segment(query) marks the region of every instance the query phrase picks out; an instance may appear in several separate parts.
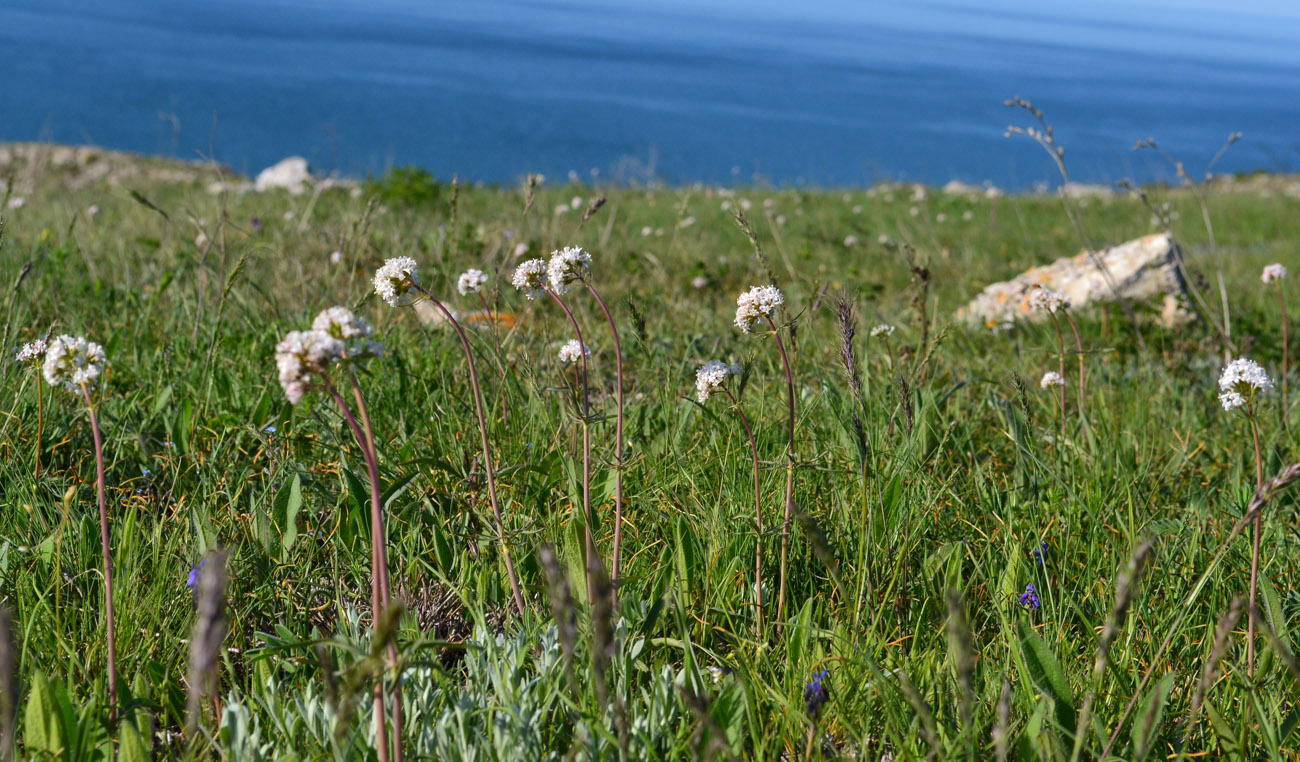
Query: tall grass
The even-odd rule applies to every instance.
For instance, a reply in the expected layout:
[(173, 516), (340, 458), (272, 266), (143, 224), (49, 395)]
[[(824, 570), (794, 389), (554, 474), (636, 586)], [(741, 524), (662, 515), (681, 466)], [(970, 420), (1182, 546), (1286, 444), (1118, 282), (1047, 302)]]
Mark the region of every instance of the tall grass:
[[(340, 187), (319, 193), (304, 227), (307, 200), (275, 194), (227, 198), (226, 243), (205, 253), (173, 219), (218, 215), (220, 201), (196, 185), (136, 188), (163, 216), (109, 185), (60, 190), (51, 178), (8, 218), (0, 262), (10, 274), (32, 267), (3, 302), (5, 335), (25, 342), (58, 322), (103, 338), (112, 364), (98, 395), (118, 625), (119, 721), (110, 723), (96, 568), (101, 549), (96, 518), (81, 495), (94, 477), (88, 419), (70, 405), (44, 406), (43, 470), (35, 474), (38, 397), (23, 368), (5, 359), (0, 481), (8, 509), (0, 519), (0, 583), (20, 637), (20, 754), (101, 760), (142, 726), (159, 757), (192, 752), (227, 759), (375, 759), (374, 685), (401, 674), (407, 759), (722, 758), (1150, 759), (1173, 755), (1282, 760), (1295, 745), (1294, 575), (1300, 565), (1285, 478), (1298, 454), (1288, 429), (1262, 428), (1259, 467), (1280, 477), (1257, 488), (1253, 453), (1217, 407), (1220, 336), (1209, 321), (1163, 329), (1134, 304), (1145, 346), (1121, 307), (1072, 313), (1088, 355), (1087, 425), (1063, 437), (1053, 431), (1052, 400), (1018, 394), (1012, 375), (1034, 377), (1055, 348), (1041, 323), (994, 334), (951, 324), (947, 315), (982, 286), (1079, 245), (1056, 199), (929, 194), (925, 220), (909, 214), (908, 188), (844, 192), (758, 189), (604, 190), (607, 231), (575, 211), (519, 218), (519, 190), (459, 186), (454, 219), (441, 194), (410, 203), (395, 189), (374, 205)], [(367, 297), (372, 270), (396, 253), (418, 257), (430, 294), (448, 293), (463, 268), (508, 262), (519, 242), (535, 253), (580, 244), (603, 258), (601, 294), (624, 341), (621, 361), (591, 364), (588, 479), (579, 477), (579, 446), (552, 347), (606, 312), (582, 299), (566, 302), (574, 322), (549, 306), (502, 293), (514, 329), (464, 327), (471, 353), (501, 358), (502, 375), (477, 380), (510, 410), (508, 421), (473, 398), (459, 335), (391, 312)], [(1300, 229), (1287, 198), (1210, 184), (1200, 194), (1170, 190), (1169, 202), (1195, 220), (1204, 200), (1231, 295), (1235, 338), (1276, 375), (1283, 355), (1277, 297), (1254, 286), (1261, 264), (1284, 259)], [(273, 382), (272, 348), (283, 333), (331, 303), (356, 304), (390, 352), (364, 370), (377, 491), (347, 444), (353, 433), (323, 395), (291, 407)], [(186, 734), (188, 641), (196, 617), (185, 571), (214, 547), (228, 550), (228, 621), (215, 702), (202, 702)], [(766, 534), (749, 530), (752, 512), (781, 503), (789, 468), (801, 495), (788, 534), (787, 610), (763, 617), (753, 604), (778, 592), (749, 586)], [(797, 335), (775, 321), (794, 363), (731, 328), (735, 293), (768, 279), (775, 263)], [(691, 401), (694, 368), (712, 357), (742, 358), (749, 370), (735, 388), (754, 439), (740, 437), (729, 409)], [(1070, 200), (1096, 242), (1121, 242), (1149, 230), (1149, 213), (1136, 198)], [(386, 531), (394, 620), (363, 627), (371, 532)], [(1257, 657), (1252, 677), (1238, 623), (1250, 581), (1251, 545), (1243, 536), (1258, 516), (1260, 536)], [(913, 260), (895, 245), (844, 246), (846, 235), (903, 242), (927, 257), (925, 320), (909, 324)], [(723, 204), (766, 212), (775, 260), (762, 262)], [(853, 313), (899, 327), (879, 368), (851, 329)], [(526, 186), (527, 203), (548, 211), (591, 188)], [(1205, 226), (1177, 230), (1191, 272), (1204, 265)], [(484, 457), (495, 467), (500, 518), (476, 500)], [(621, 543), (617, 606), (599, 559)], [(524, 613), (520, 616), (505, 560), (492, 546), (512, 548)], [(624, 453), (611, 442), (625, 386)], [(593, 521), (623, 494), (622, 523)], [(227, 294), (199, 293), (198, 280), (228, 280)], [(800, 458), (786, 457), (792, 408)], [(389, 524), (372, 530), (372, 494)], [(826, 292), (859, 295), (822, 310)], [(1042, 605), (1017, 603), (1029, 583)]]

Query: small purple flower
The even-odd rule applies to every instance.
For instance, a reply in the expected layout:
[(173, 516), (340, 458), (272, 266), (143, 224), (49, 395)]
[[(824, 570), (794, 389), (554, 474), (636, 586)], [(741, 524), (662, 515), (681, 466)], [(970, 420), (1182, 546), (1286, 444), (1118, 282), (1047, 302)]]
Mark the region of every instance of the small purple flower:
[(196, 589), (199, 579), (199, 575), (205, 564), (207, 559), (202, 559), (196, 564), (191, 564), (187, 580), (187, 588)]
[(268, 425), (262, 430), (266, 433), (271, 434), (275, 434), (277, 431), (277, 427), (273, 425)]
[(829, 699), (829, 689), (826, 683), (828, 676), (828, 670), (823, 670), (814, 674), (812, 681), (807, 684), (804, 693), (805, 706), (808, 714), (815, 721), (819, 719), (822, 709)]
[(1047, 541), (1040, 542), (1040, 547), (1032, 551), (1031, 555), (1035, 558), (1036, 563), (1041, 566), (1045, 565), (1046, 561), (1048, 546)]
[(1041, 604), (1034, 585), (1029, 583), (1024, 590), (1026, 591), (1019, 596), (1019, 605), (1030, 610), (1038, 610)]
[(253, 216), (250, 221), (250, 226), (253, 232), (254, 233), (259, 233), (262, 227), (262, 222), (260, 217)]

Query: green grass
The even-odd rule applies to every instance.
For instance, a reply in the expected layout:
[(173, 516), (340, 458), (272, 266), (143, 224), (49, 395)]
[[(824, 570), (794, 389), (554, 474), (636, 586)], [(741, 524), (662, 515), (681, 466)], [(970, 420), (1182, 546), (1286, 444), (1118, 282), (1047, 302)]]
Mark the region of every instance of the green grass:
[[(810, 736), (803, 690), (816, 671), (829, 670), (830, 698), (816, 727), (814, 749), (852, 759), (995, 759), (1001, 734), (1014, 758), (1068, 759), (1117, 583), (1140, 544), (1153, 542), (1093, 697), (1079, 758), (1098, 759), (1113, 731), (1112, 757), (1294, 759), (1297, 683), (1289, 624), (1300, 609), (1295, 499), (1284, 493), (1265, 512), (1261, 607), (1275, 640), (1260, 634), (1257, 675), (1246, 676), (1245, 617), (1238, 621), (1198, 714), (1190, 707), (1220, 619), (1249, 587), (1250, 535), (1228, 538), (1254, 491), (1254, 466), (1245, 418), (1218, 409), (1215, 383), (1225, 349), (1207, 320), (1176, 329), (1143, 323), (1144, 350), (1119, 310), (1079, 312), (1089, 362), (1089, 422), (1072, 417), (1061, 439), (1052, 398), (1036, 381), (1057, 362), (1050, 324), (995, 334), (951, 324), (950, 314), (987, 284), (1079, 249), (1057, 198), (910, 197), (910, 189), (850, 192), (743, 189), (766, 259), (761, 263), (716, 191), (607, 189), (608, 203), (579, 231), (581, 211), (553, 212), (589, 187), (544, 187), (528, 215), (520, 189), (419, 187), (415, 206), (390, 185), (382, 207), (339, 187), (319, 195), (212, 195), (196, 184), (134, 187), (168, 218), (114, 186), (62, 188), (50, 181), (7, 216), (3, 251), (3, 418), (0, 422), (0, 591), (13, 614), (22, 691), (18, 736), (37, 757), (35, 725), (66, 701), (56, 744), (77, 742), (63, 759), (105, 759), (132, 734), (108, 720), (94, 462), (88, 418), (75, 397), (46, 387), (42, 477), (34, 479), (38, 375), (11, 361), (11, 347), (53, 331), (82, 334), (106, 346), (111, 368), (101, 388), (115, 572), (119, 672), (127, 714), (163, 756), (182, 753), (192, 609), (187, 570), (211, 548), (229, 549), (229, 633), (221, 669), (222, 715), (205, 701), (197, 753), (232, 759), (373, 759), (364, 684), (369, 666), (368, 488), (359, 449), (327, 396), (290, 407), (276, 381), (273, 346), (331, 304), (354, 305), (389, 351), (362, 379), (380, 443), (393, 587), (408, 609), (396, 632), (406, 670), (408, 759), (617, 758), (620, 742), (630, 758), (803, 758)], [(571, 243), (594, 253), (593, 277), (623, 333), (628, 395), (624, 574), (612, 646), (605, 649), (582, 583), (578, 422), (555, 350), (571, 333), (554, 304), (525, 302), (508, 284), (518, 242), (534, 257)], [(1280, 372), (1280, 312), (1258, 273), (1270, 261), (1292, 262), (1300, 219), (1286, 194), (1211, 190), (1208, 199), (1219, 247), (1210, 249), (1194, 198), (1156, 190), (1177, 211), (1176, 233), (1217, 311), (1220, 272), (1238, 350)], [(474, 331), (508, 531), (530, 609), (514, 617), (482, 480), (465, 360), (453, 333), (370, 296), (370, 275), (388, 256), (416, 257), (429, 290), (466, 311), (478, 306), (455, 294), (455, 277), (471, 265), (488, 271), (501, 306), (519, 321), (500, 354), (490, 329)], [(785, 381), (773, 342), (732, 326), (736, 294), (770, 278), (783, 290), (797, 327), (793, 355), (798, 397), (796, 500), (808, 519), (793, 528), (787, 621), (776, 621), (776, 576), (785, 470)], [(752, 483), (746, 437), (725, 403), (695, 404), (694, 368), (713, 358), (747, 365), (741, 396), (763, 460), (767, 629), (754, 629)], [(597, 545), (608, 557), (612, 536), (613, 358), (608, 330), (594, 302), (574, 294), (592, 358)], [(1114, 244), (1153, 231), (1149, 212), (1135, 199), (1090, 199), (1081, 211), (1096, 238)], [(843, 378), (833, 295), (856, 305), (864, 397), (859, 406)], [(558, 627), (539, 552), (554, 547), (576, 600), (577, 638)], [(1261, 414), (1266, 477), (1297, 458), (1276, 393)], [(932, 344), (923, 348), (908, 249), (931, 270)], [(895, 365), (870, 326), (892, 322)], [(1037, 612), (1016, 604), (1028, 583), (1042, 596)], [(200, 217), (214, 243), (206, 258), (194, 242)], [(852, 418), (860, 415), (867, 449), (857, 446)], [(1030, 554), (1045, 541), (1046, 565)]]

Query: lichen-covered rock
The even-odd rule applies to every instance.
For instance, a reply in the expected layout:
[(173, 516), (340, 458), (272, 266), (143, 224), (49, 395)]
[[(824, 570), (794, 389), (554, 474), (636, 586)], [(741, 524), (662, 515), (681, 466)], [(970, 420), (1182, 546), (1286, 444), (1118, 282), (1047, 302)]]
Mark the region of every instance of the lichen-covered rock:
[(1187, 290), (1177, 265), (1177, 244), (1169, 234), (1156, 234), (1133, 240), (1097, 253), (1109, 274), (1109, 280), (1087, 252), (1058, 260), (1048, 265), (1032, 268), (1012, 280), (993, 284), (955, 314), (960, 320), (994, 329), (1010, 325), (1020, 319), (1045, 319), (1045, 315), (1030, 308), (1029, 295), (1037, 286), (1045, 287), (1066, 294), (1074, 310), (1095, 302), (1114, 302), (1119, 297), (1138, 307), (1149, 305), (1159, 310), (1158, 319), (1167, 325), (1189, 321), (1193, 317), (1187, 310)]

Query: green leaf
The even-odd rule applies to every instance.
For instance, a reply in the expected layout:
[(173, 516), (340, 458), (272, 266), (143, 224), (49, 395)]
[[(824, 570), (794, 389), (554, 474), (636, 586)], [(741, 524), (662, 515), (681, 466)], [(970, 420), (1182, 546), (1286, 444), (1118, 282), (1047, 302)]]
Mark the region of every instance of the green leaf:
[(1068, 733), (1072, 734), (1077, 724), (1068, 680), (1061, 665), (1046, 643), (1027, 620), (1022, 619), (1017, 624), (1019, 645), (1029, 678), (1043, 695), (1053, 702), (1058, 725)]
[(1132, 738), (1135, 760), (1144, 760), (1150, 752), (1162, 719), (1173, 686), (1175, 674), (1167, 673), (1150, 690), (1142, 705), (1140, 713), (1134, 719)]
[(64, 747), (62, 723), (49, 681), (43, 673), (38, 672), (33, 677), (25, 711), (23, 741), (26, 750), (29, 754), (45, 752), (52, 757), (57, 757)]
[(292, 479), (284, 484), (278, 492), (275, 498), (272, 512), (274, 523), (279, 531), (281, 548), (285, 551), (289, 551), (295, 541), (298, 533), (296, 519), (302, 505), (301, 479), (299, 475), (295, 474)]

